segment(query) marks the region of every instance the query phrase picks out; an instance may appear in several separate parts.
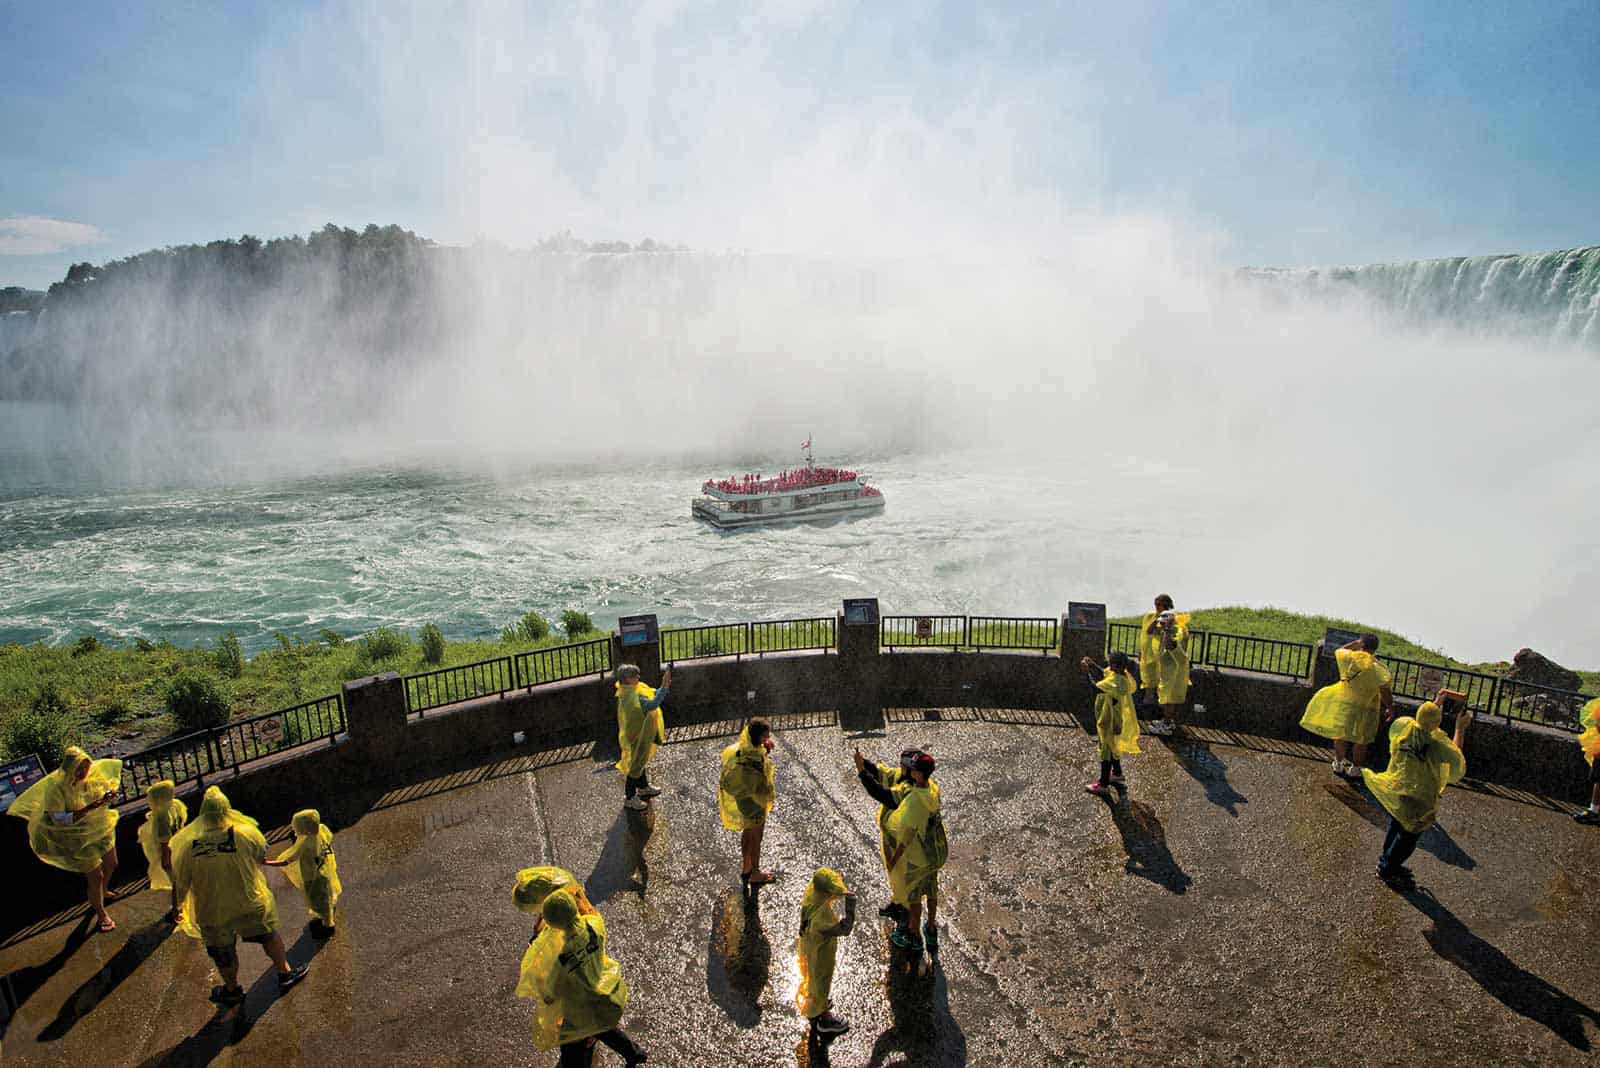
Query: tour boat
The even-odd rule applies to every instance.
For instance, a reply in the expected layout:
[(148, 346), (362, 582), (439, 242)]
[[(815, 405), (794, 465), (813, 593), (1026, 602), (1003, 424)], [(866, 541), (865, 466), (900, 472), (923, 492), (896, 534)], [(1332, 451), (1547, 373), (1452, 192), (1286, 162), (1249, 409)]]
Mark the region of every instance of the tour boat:
[(806, 450), (806, 465), (769, 478), (756, 473), (704, 482), (701, 496), (692, 501), (692, 515), (723, 530), (778, 523), (825, 520), (878, 513), (884, 508), (883, 494), (856, 471), (815, 465), (809, 438), (801, 447)]

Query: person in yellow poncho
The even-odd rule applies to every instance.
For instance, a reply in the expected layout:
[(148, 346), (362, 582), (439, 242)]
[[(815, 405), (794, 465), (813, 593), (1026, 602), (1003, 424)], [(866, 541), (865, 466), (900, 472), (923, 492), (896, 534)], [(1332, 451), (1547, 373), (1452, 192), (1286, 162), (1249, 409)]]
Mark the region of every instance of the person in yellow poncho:
[(641, 683), (639, 668), (631, 663), (617, 666), (615, 686), (619, 737), (620, 757), (615, 766), (625, 779), (625, 807), (638, 812), (648, 807), (648, 800), (660, 795), (660, 789), (649, 784), (646, 766), (665, 739), (664, 722), (661, 706), (670, 695), (671, 667), (663, 671), (661, 689), (655, 690)]
[(1112, 786), (1125, 791), (1128, 786), (1121, 767), (1121, 756), (1141, 753), (1138, 743), (1140, 728), (1132, 698), (1136, 688), (1132, 665), (1125, 653), (1114, 652), (1109, 655), (1107, 667), (1102, 670), (1091, 658), (1085, 657), (1080, 661), (1080, 667), (1098, 692), (1095, 704), (1096, 729), (1100, 767), (1099, 778), (1085, 785), (1085, 791), (1104, 797), (1110, 795)]
[(747, 888), (774, 882), (774, 875), (760, 869), (760, 853), (767, 816), (775, 801), (775, 771), (770, 755), (774, 742), (769, 723), (762, 718), (753, 718), (742, 731), (737, 742), (722, 751), (718, 798), (721, 821), (726, 829), (741, 831), (741, 880)]
[(268, 866), (284, 868), (289, 880), (305, 894), (309, 912), (313, 918), (310, 926), (313, 936), (320, 939), (332, 937), (336, 928), (335, 907), (342, 890), (333, 847), (333, 833), (320, 819), (320, 814), (315, 808), (298, 811), (292, 818), (291, 828), (295, 836), (295, 843), (275, 859), (264, 861)]
[(1404, 864), (1414, 851), (1422, 833), (1435, 823), (1440, 798), (1448, 784), (1465, 776), (1464, 744), (1471, 714), (1464, 710), (1458, 713), (1453, 740), (1439, 729), (1442, 716), (1439, 703), (1432, 701), (1421, 704), (1414, 717), (1398, 717), (1389, 730), (1390, 758), (1388, 769), (1382, 773), (1362, 769), (1367, 787), (1391, 815), (1383, 851), (1377, 865), (1377, 877), (1389, 882), (1410, 881), (1412, 874)]
[(170, 890), (172, 902), (167, 921), (176, 924), (179, 920), (179, 901), (172, 880), (172, 860), (170, 841), (189, 820), (186, 805), (175, 796), (175, 783), (171, 780), (161, 780), (150, 785), (145, 794), (149, 807), (145, 822), (139, 827), (138, 838), (146, 858), (150, 890)]
[(261, 945), (277, 969), (280, 992), (300, 982), (309, 971), (306, 965), (291, 968), (281, 936), (277, 933), (278, 919), (275, 900), (261, 869), (267, 844), (255, 820), (234, 810), (225, 794), (214, 785), (205, 791), (197, 818), (177, 834), (171, 842), (174, 882), (181, 909), (180, 931), (202, 941), (225, 983), (212, 989), (211, 999), (226, 1006), (243, 1003), (245, 992), (238, 982), (239, 963), (236, 948), (238, 938)]
[(1188, 613), (1175, 613), (1170, 595), (1162, 594), (1156, 598), (1157, 612), (1145, 613), (1141, 625), (1139, 648), (1139, 671), (1142, 687), (1161, 707), (1163, 717), (1150, 723), (1148, 729), (1151, 734), (1170, 735), (1179, 727), (1190, 685), (1189, 624), (1191, 617)]
[(1591, 795), (1589, 807), (1574, 814), (1574, 818), (1580, 823), (1600, 826), (1600, 758), (1600, 723), (1600, 696), (1586, 703), (1580, 714), (1580, 724), (1584, 729), (1579, 737), (1580, 748), (1590, 766), (1589, 780)]
[(523, 955), (516, 995), (536, 1000), (533, 1037), (536, 1049), (560, 1048), (559, 1064), (565, 1068), (589, 1068), (596, 1043), (605, 1044), (631, 1066), (645, 1063), (648, 1052), (633, 1041), (619, 1025), (628, 1000), (628, 988), (617, 962), (606, 954), (606, 925), (598, 912), (581, 913), (573, 894), (551, 892), (541, 905), (542, 927)]
[(535, 916), (535, 937), (543, 927), (542, 908), (544, 900), (553, 893), (564, 892), (572, 896), (581, 915), (596, 915), (597, 910), (588, 899), (581, 884), (571, 872), (556, 866), (541, 865), (522, 869), (516, 874), (513, 890), (513, 903), (517, 909)]
[(110, 879), (117, 866), (116, 829), (118, 814), (112, 803), (121, 784), (122, 761), (114, 759), (93, 760), (85, 751), (74, 745), (65, 750), (59, 766), (19, 795), (7, 809), (9, 814), (27, 821), (30, 846), (39, 859), (54, 867), (85, 875), (89, 905), (97, 921), (97, 931), (112, 932), (117, 926), (105, 909)]
[[(797, 951), (800, 981), (796, 997), (796, 1006), (819, 1036), (839, 1035), (849, 1030), (849, 1021), (831, 1011), (831, 985), (835, 969), (838, 938), (852, 932), (855, 921), (856, 896), (848, 891), (842, 877), (837, 871), (823, 867), (817, 869), (802, 898), (800, 930)], [(832, 901), (843, 898), (845, 914), (840, 920), (833, 911)]]
[[(931, 777), (937, 766), (932, 754), (914, 749), (903, 753), (899, 771), (868, 763), (857, 748), (854, 757), (859, 777), (868, 794), (880, 802), (879, 816), (881, 853), (890, 884), (892, 907), (882, 911), (897, 920), (890, 941), (901, 949), (922, 950), (925, 937), (929, 950), (937, 951), (938, 872), (947, 859), (948, 847), (942, 820), (940, 790)], [(926, 901), (927, 922), (919, 939), (917, 932)]]
[[(1334, 651), (1340, 681), (1317, 690), (1309, 702), (1300, 724), (1307, 731), (1331, 739), (1334, 750), (1332, 768), (1336, 775), (1352, 779), (1366, 762), (1368, 747), (1377, 734), (1381, 714), (1391, 712), (1393, 703), (1390, 672), (1374, 657), (1379, 645), (1378, 636), (1368, 633)], [(1350, 759), (1353, 745), (1354, 764)]]

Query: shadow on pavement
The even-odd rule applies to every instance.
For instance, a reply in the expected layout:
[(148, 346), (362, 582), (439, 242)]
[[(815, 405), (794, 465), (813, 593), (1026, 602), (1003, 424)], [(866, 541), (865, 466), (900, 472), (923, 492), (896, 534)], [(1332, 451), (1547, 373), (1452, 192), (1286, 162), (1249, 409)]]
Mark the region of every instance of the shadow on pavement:
[(88, 1015), (165, 942), (177, 928), (163, 918), (130, 935), (127, 940), (103, 966), (66, 999), (54, 1020), (41, 1031), (38, 1039), (44, 1043), (61, 1039), (84, 1017)]
[(1433, 922), (1422, 934), (1437, 955), (1466, 973), (1478, 985), (1507, 1008), (1543, 1026), (1577, 1050), (1592, 1049), (1585, 1027), (1585, 1019), (1600, 1028), (1600, 1013), (1515, 963), (1496, 947), (1479, 937), (1428, 891), (1414, 888), (1404, 891), (1405, 899)]
[(1238, 792), (1226, 777), (1227, 765), (1206, 742), (1189, 739), (1179, 739), (1168, 736), (1158, 736), (1163, 745), (1170, 751), (1179, 767), (1203, 786), (1208, 801), (1236, 818), (1239, 814), (1238, 805), (1248, 803), (1248, 798)]
[(628, 809), (619, 805), (619, 814), (609, 830), (601, 853), (593, 870), (585, 882), (585, 891), (592, 902), (598, 906), (622, 889), (636, 890), (642, 897), (647, 887), (650, 867), (644, 853), (655, 827), (656, 815), (654, 804), (642, 811)]
[(3, 1015), (0, 1019), (0, 1040), (3, 1040), (16, 1014), (25, 1003), (55, 975), (94, 932), (94, 921), (87, 915), (68, 936), (59, 950), (50, 958), (38, 964), (21, 968), (0, 977), (0, 996), (3, 1000)]
[[(1327, 792), (1379, 831), (1387, 831), (1389, 815), (1370, 795), (1364, 788), (1344, 781), (1325, 783)], [(1448, 865), (1466, 870), (1477, 868), (1477, 862), (1437, 822), (1419, 838), (1419, 848)]]
[(762, 925), (759, 908), (759, 890), (746, 893), (741, 887), (726, 889), (716, 903), (707, 962), (707, 990), (714, 1003), (740, 1028), (752, 1028), (758, 1025), (762, 1014), (760, 999), (768, 981), (771, 959), (771, 947)]
[(1194, 880), (1179, 865), (1167, 845), (1164, 828), (1153, 810), (1143, 802), (1127, 800), (1125, 796), (1116, 800), (1101, 798), (1109, 809), (1127, 855), (1126, 869), (1128, 873), (1148, 880), (1176, 895), (1184, 895)]
[[(948, 986), (944, 972), (936, 957), (931, 959), (931, 973), (917, 975), (921, 952), (908, 953), (891, 946), (889, 970), (885, 985), (892, 1026), (875, 1040), (868, 1062), (869, 1068), (895, 1064), (911, 1064), (954, 1068), (968, 1064), (967, 1043), (964, 1032), (950, 1011)], [(814, 1054), (809, 1063), (815, 1067), (829, 1064), (826, 1044), (807, 1043), (820, 1051), (820, 1058)], [(896, 1054), (903, 1055), (897, 1059), (889, 1059)]]

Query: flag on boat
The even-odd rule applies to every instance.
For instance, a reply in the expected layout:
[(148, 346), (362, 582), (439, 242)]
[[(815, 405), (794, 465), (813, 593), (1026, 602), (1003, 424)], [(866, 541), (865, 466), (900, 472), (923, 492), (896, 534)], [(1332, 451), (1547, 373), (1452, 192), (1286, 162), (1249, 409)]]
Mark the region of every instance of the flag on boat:
[(799, 448), (806, 449), (811, 448), (811, 439), (808, 437), (802, 444)]

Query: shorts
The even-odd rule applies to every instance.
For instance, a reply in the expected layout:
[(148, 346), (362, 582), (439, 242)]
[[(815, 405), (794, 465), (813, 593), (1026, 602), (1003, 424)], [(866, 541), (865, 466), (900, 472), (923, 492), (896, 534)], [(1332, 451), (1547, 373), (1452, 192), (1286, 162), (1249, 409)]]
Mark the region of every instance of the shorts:
[(767, 807), (761, 802), (753, 798), (737, 798), (736, 802), (739, 815), (746, 829), (764, 825), (767, 815)]
[(270, 922), (264, 919), (258, 919), (217, 927), (201, 926), (201, 940), (207, 948), (232, 948), (237, 938), (252, 943), (261, 944), (270, 939), (276, 931), (276, 921)]

